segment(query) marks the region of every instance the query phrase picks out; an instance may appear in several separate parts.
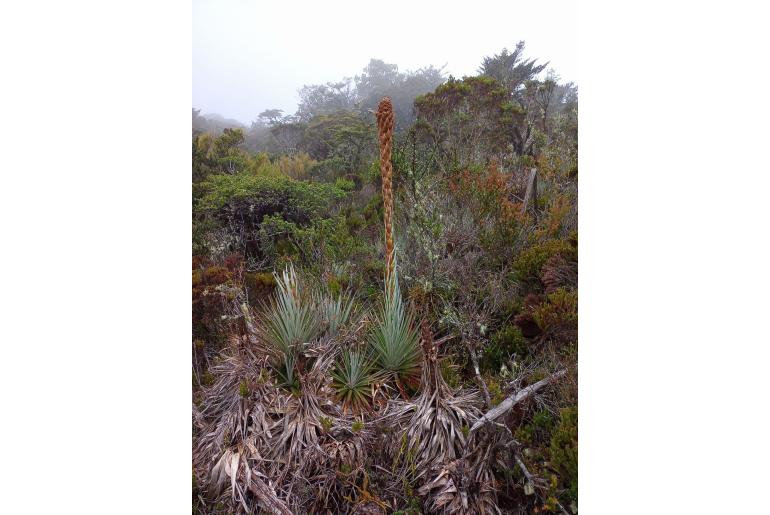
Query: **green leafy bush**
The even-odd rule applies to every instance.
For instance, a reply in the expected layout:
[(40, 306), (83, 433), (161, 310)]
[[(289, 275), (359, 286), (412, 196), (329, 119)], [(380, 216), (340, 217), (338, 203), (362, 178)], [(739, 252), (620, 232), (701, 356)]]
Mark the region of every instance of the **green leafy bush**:
[(577, 501), (578, 485), (578, 411), (577, 406), (561, 409), (559, 423), (552, 435), (550, 447), (551, 461), (553, 465), (560, 472), (562, 485), (567, 489), (567, 496), (570, 501)]
[(576, 253), (575, 249), (569, 242), (562, 240), (548, 240), (541, 243), (537, 243), (521, 252), (514, 262), (513, 267), (517, 279), (522, 282), (531, 286), (540, 283), (539, 276), (543, 266), (549, 258), (555, 255), (560, 255), (570, 259), (574, 259)]
[(335, 182), (335, 186), (339, 189), (343, 191), (353, 191), (355, 188), (355, 181), (351, 180), (344, 177), (338, 177)]
[(494, 373), (498, 373), (502, 365), (506, 363), (510, 357), (514, 354), (520, 359), (525, 357), (529, 354), (527, 341), (522, 334), (520, 328), (514, 325), (507, 325), (493, 334), (490, 343), (483, 349), (479, 365), (484, 370)]
[(326, 182), (332, 182), (340, 175), (345, 173), (345, 160), (339, 157), (334, 157), (319, 162), (311, 167), (309, 171), (309, 176), (316, 180)]
[(529, 423), (522, 425), (517, 431), (517, 435), (523, 443), (530, 445), (537, 444), (549, 444), (551, 435), (555, 422), (553, 415), (547, 409), (541, 409), (535, 413)]
[(267, 215), (259, 228), (258, 238), (260, 249), (269, 262), (275, 263), (282, 257), (288, 257), (310, 267), (316, 267), (325, 263), (345, 263), (355, 254), (366, 250), (366, 243), (349, 233), (344, 216), (340, 215), (332, 218), (314, 218), (310, 224), (305, 226), (286, 220), (281, 215)]
[(266, 176), (242, 173), (231, 175), (211, 175), (203, 185), (205, 193), (198, 203), (199, 210), (217, 210), (238, 201), (244, 201), (258, 211), (264, 213), (283, 213), (287, 219), (298, 221), (308, 220), (313, 216), (318, 215), (334, 201), (344, 197), (344, 192), (331, 185), (298, 181), (282, 175), (274, 176)]
[[(199, 184), (197, 189), (199, 196), (194, 203), (194, 244), (197, 252), (204, 254), (226, 251), (238, 251), (248, 259), (264, 260), (266, 250), (262, 248), (263, 239), (263, 224), (267, 221), (279, 221), (305, 228), (329, 216), (337, 201), (345, 197), (346, 193), (332, 185), (305, 182), (292, 179), (277, 171), (275, 175), (258, 175), (247, 172), (230, 175), (222, 174), (209, 176), (205, 182)], [(287, 226), (278, 231), (268, 231), (275, 245), (281, 248), (281, 252), (277, 253), (270, 249), (273, 254), (289, 254), (296, 251), (290, 240), (280, 241), (280, 237), (291, 231), (293, 226)], [(275, 265), (275, 261), (270, 261), (269, 265)]]
[(363, 209), (363, 216), (368, 223), (380, 223), (383, 219), (383, 200), (382, 195), (378, 193), (372, 197)]
[(356, 231), (362, 228), (366, 225), (366, 221), (360, 213), (354, 211), (349, 214), (346, 219), (347, 226), (350, 232)]
[(578, 291), (560, 288), (547, 295), (547, 300), (535, 308), (532, 314), (536, 323), (548, 337), (560, 343), (565, 344), (577, 341), (578, 307)]
[(484, 379), (487, 385), (488, 390), (490, 395), (490, 399), (493, 406), (497, 405), (505, 399), (504, 385), (499, 378), (499, 376), (485, 375)]
[(274, 275), (271, 273), (248, 272), (244, 274), (244, 284), (250, 304), (257, 304), (262, 300), (268, 298), (269, 294), (271, 294), (277, 285), (277, 282)]

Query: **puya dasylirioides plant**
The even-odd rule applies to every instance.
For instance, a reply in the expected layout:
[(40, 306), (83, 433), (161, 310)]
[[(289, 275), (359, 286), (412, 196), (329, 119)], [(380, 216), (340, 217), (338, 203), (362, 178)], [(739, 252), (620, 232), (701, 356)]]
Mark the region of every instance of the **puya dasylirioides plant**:
[(306, 369), (305, 349), (318, 337), (321, 330), (321, 323), (317, 308), (312, 300), (303, 290), (294, 268), (291, 264), (280, 274), (275, 274), (277, 286), (275, 298), (265, 307), (257, 330), (259, 338), (263, 344), (273, 367), (284, 386), (294, 389), (300, 388), (299, 377)]
[(394, 120), (391, 98), (385, 97), (380, 101), (376, 115), (379, 135), (380, 157), (379, 163), (382, 176), (382, 191), (384, 206), (385, 246), (386, 259), (384, 300), (376, 317), (369, 338), (369, 349), (378, 368), (393, 379), (403, 394), (403, 384), (416, 382), (420, 373), (420, 358), (419, 337), (413, 317), (406, 307), (400, 294), (395, 259), (395, 250), (393, 234), (393, 200), (391, 155)]
[(356, 301), (355, 296), (343, 291), (335, 295), (327, 291), (317, 290), (314, 296), (314, 302), (319, 314), (321, 323), (326, 335), (333, 337), (337, 336), (342, 328), (345, 327), (354, 315), (353, 309)]
[(412, 314), (407, 309), (397, 284), (397, 273), (394, 272), (387, 281), (384, 299), (376, 316), (369, 337), (369, 347), (378, 368), (387, 377), (393, 380), (402, 392), (405, 385), (416, 383), (420, 375), (420, 360), (419, 337)]
[(365, 410), (370, 406), (372, 399), (372, 382), (378, 378), (378, 374), (374, 369), (372, 362), (365, 353), (355, 350), (345, 349), (332, 372), (332, 383), (338, 398), (343, 403), (343, 410), (351, 409), (355, 413), (359, 413)]

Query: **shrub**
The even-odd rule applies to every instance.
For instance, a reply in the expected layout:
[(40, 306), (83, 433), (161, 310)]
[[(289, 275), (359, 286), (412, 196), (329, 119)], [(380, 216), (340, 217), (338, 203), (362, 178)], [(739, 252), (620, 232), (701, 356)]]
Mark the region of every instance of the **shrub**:
[(226, 282), (231, 278), (229, 270), (227, 268), (218, 266), (213, 266), (203, 270), (202, 281), (207, 285), (215, 285), (222, 284)]
[(258, 236), (259, 246), (264, 256), (272, 263), (276, 263), (285, 257), (302, 263), (310, 267), (321, 267), (325, 264), (347, 262), (355, 253), (365, 251), (365, 244), (360, 238), (356, 238), (349, 233), (343, 215), (326, 219), (314, 219), (308, 227), (286, 220), (279, 215), (267, 215), (260, 226)]
[(192, 273), (192, 284), (193, 288), (194, 288), (201, 285), (203, 280), (203, 275), (202, 270), (193, 270)]
[(307, 153), (301, 152), (298, 154), (291, 156), (282, 155), (275, 164), (283, 174), (294, 179), (304, 179), (308, 177), (309, 172), (316, 163)]
[(268, 298), (275, 288), (277, 283), (273, 274), (269, 273), (248, 272), (244, 274), (244, 281), (248, 297), (250, 304), (257, 304), (261, 301)]
[(574, 202), (568, 196), (557, 194), (550, 205), (540, 228), (535, 233), (538, 238), (557, 238), (561, 235), (568, 217), (574, 206)]
[(512, 325), (508, 325), (493, 334), (490, 342), (484, 350), (481, 356), (480, 363), (481, 368), (492, 373), (498, 373), (502, 365), (507, 362), (511, 355), (516, 354), (517, 357), (522, 358), (528, 356), (528, 345), (519, 327)]
[(539, 277), (543, 266), (549, 258), (555, 255), (560, 255), (569, 260), (576, 260), (576, 253), (574, 248), (569, 242), (562, 240), (548, 240), (541, 243), (537, 243), (521, 252), (512, 265), (517, 279), (526, 285), (531, 287), (540, 285)]
[(551, 293), (561, 287), (573, 287), (577, 285), (577, 263), (573, 262), (567, 262), (561, 255), (554, 255), (547, 260), (542, 269), (541, 274), (541, 281), (545, 287), (545, 293)]
[(225, 267), (216, 265), (192, 270), (192, 332), (195, 339), (215, 343), (223, 343), (229, 327), (229, 320), (226, 316), (228, 309), (233, 297), (240, 289), (236, 283), (234, 274)]
[(561, 409), (559, 423), (553, 433), (550, 445), (551, 463), (560, 473), (560, 482), (567, 490), (567, 496), (570, 501), (577, 501), (578, 477), (578, 412), (577, 407)]
[(541, 409), (535, 413), (529, 423), (522, 425), (517, 432), (517, 436), (525, 443), (529, 445), (546, 443), (547, 445), (550, 441), (551, 433), (553, 429), (555, 422), (554, 418), (549, 411), (545, 409)]
[(577, 291), (560, 288), (547, 295), (547, 300), (534, 309), (532, 315), (537, 324), (545, 334), (562, 343), (569, 343), (575, 341), (577, 337), (578, 307), (578, 296)]
[(535, 321), (533, 314), (529, 311), (524, 311), (514, 317), (514, 324), (519, 327), (522, 334), (525, 338), (535, 338), (541, 335), (542, 331)]
[[(510, 200), (511, 190), (507, 176), (501, 172), (497, 163), (493, 161), (486, 169), (476, 170), (470, 167), (457, 174), (450, 180), (449, 188), (461, 202), (471, 204), (475, 207), (474, 214), (477, 218), (477, 223), (483, 225), (487, 216), (493, 217), (498, 224), (505, 226), (523, 220), (521, 205)], [(509, 232), (501, 232), (501, 234), (510, 236)]]
[(192, 250), (194, 255), (204, 255), (210, 252), (210, 246), (209, 235), (215, 232), (218, 227), (216, 220), (208, 216), (198, 216), (193, 218), (192, 225)]
[(356, 212), (352, 212), (347, 216), (346, 220), (347, 226), (349, 231), (353, 232), (365, 227), (366, 221), (360, 213)]
[(344, 173), (345, 173), (345, 163), (344, 159), (338, 157), (334, 157), (319, 162), (311, 166), (308, 173), (314, 179), (319, 181), (330, 182), (334, 181), (336, 177)]
[(381, 194), (375, 194), (366, 205), (363, 210), (363, 216), (368, 223), (381, 223), (383, 216), (383, 199)]
[(343, 191), (353, 191), (356, 186), (354, 181), (343, 177), (338, 177), (335, 182), (335, 186), (339, 189)]
[[(199, 187), (200, 195), (194, 205), (194, 243), (196, 252), (213, 253), (239, 251), (248, 259), (264, 260), (265, 256), (262, 233), (264, 223), (268, 220), (278, 220), (304, 228), (329, 215), (334, 204), (345, 196), (345, 192), (329, 184), (311, 183), (295, 180), (278, 172), (275, 176), (256, 175), (245, 172), (232, 175), (212, 175)], [(290, 242), (280, 242), (275, 237), (272, 242), (278, 246), (284, 245), (283, 252), (292, 253)]]
[(490, 399), (493, 406), (497, 405), (505, 399), (504, 386), (497, 376), (488, 375), (484, 377), (490, 395)]
[(334, 201), (343, 197), (345, 193), (332, 185), (298, 181), (286, 176), (264, 176), (243, 173), (232, 175), (211, 175), (203, 185), (205, 193), (198, 203), (199, 210), (218, 210), (228, 206), (232, 208), (239, 204), (244, 204), (260, 218), (266, 214), (283, 214), (285, 218), (299, 223), (308, 221), (314, 216), (318, 215)]

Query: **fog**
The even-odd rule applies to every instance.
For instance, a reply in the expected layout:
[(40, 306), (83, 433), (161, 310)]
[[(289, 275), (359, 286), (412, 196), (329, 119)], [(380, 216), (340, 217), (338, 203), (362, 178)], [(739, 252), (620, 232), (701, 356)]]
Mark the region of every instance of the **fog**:
[(526, 42), (526, 56), (545, 62), (565, 81), (577, 81), (577, 2), (558, 0), (550, 2), (464, 2), (457, 7), (445, 2), (347, 2), (259, 2), (252, 0), (194, 0), (192, 42), (193, 56), (193, 106), (203, 113), (215, 113), (249, 124), (265, 109), (278, 108), (289, 114), (296, 112), (298, 97), (297, 92), (304, 84), (318, 84), (358, 75), (372, 57), (398, 65), (400, 71), (412, 70), (431, 65), (444, 68), (445, 75), (475, 75), (483, 57), (500, 52), (504, 47), (512, 50), (520, 39)]

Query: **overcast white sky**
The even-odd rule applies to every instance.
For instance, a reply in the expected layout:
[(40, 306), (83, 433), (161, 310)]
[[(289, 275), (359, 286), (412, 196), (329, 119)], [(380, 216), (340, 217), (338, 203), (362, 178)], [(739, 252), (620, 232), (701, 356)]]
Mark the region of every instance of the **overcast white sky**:
[(496, 2), (474, 0), (461, 2), (457, 8), (450, 2), (383, 0), (379, 2), (357, 1), (311, 2), (239, 0), (193, 0), (192, 62), (193, 74), (193, 106), (205, 113), (215, 112), (248, 123), (266, 108), (279, 108), (290, 114), (296, 110), (297, 90), (305, 84), (317, 84), (359, 74), (371, 57), (399, 65), (399, 70), (446, 65), (445, 71), (457, 77), (475, 74), (483, 57), (497, 53), (504, 47), (513, 49), (518, 40), (526, 40), (525, 56), (547, 61), (565, 81), (577, 81), (577, 0), (524, 1), (516, 0)]

